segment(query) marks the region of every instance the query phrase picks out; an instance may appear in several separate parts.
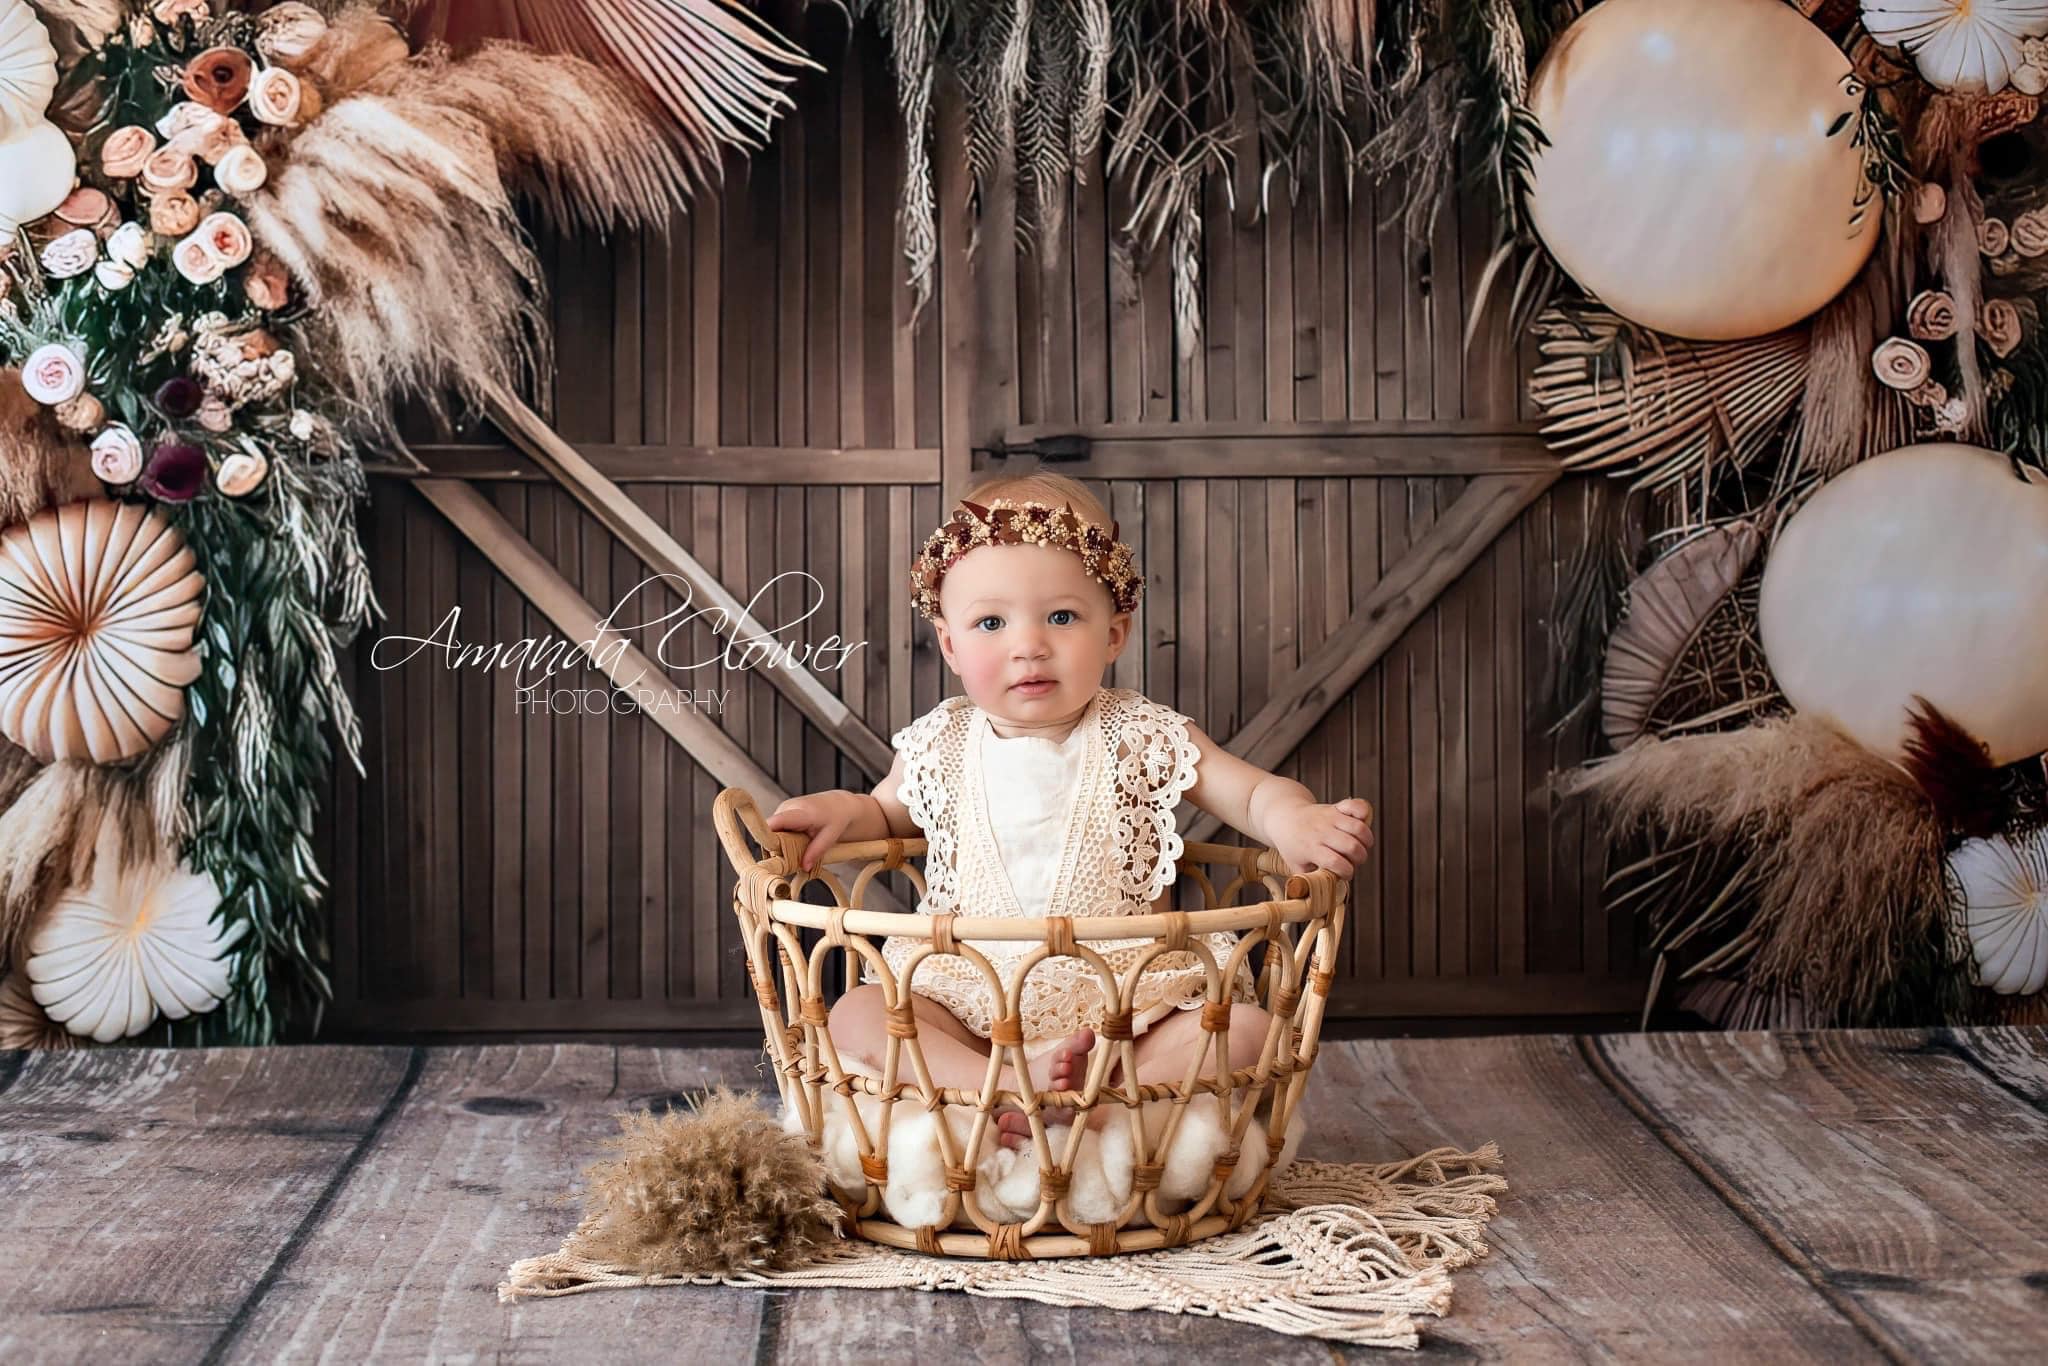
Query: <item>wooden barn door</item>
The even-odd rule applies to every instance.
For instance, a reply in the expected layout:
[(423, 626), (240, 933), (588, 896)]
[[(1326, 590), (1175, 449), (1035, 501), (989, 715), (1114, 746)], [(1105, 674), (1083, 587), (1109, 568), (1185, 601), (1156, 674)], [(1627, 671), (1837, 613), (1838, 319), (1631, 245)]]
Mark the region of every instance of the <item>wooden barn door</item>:
[[(774, 622), (814, 611), (804, 635), (867, 642), (847, 668), (800, 679), (728, 672), (717, 710), (551, 715), (517, 711), (503, 676), (417, 664), (378, 668), (365, 641), (350, 656), (368, 735), (367, 778), (339, 775), (321, 856), (334, 877), (335, 1034), (749, 1030), (755, 1018), (708, 813), (717, 787), (739, 781), (761, 796), (872, 783), (892, 732), (955, 690), (902, 588), (910, 550), (976, 473), (1042, 461), (1092, 482), (1139, 547), (1150, 582), (1136, 637), (1111, 678), (1180, 708), (1254, 761), (1378, 809), (1379, 851), (1357, 886), (1337, 1015), (1382, 1020), (1581, 1015), (1630, 1009), (1641, 996), (1632, 932), (1599, 912), (1599, 845), (1546, 781), (1587, 752), (1585, 725), (1554, 734), (1543, 682), (1559, 574), (1589, 538), (1600, 487), (1559, 478), (1520, 401), (1519, 362), (1494, 323), (1463, 347), (1465, 300), (1491, 232), (1476, 202), (1445, 204), (1429, 251), (1408, 245), (1369, 197), (1277, 200), (1265, 218), (1232, 217), (1217, 186), (1201, 258), (1202, 330), (1176, 329), (1165, 261), (1129, 262), (1109, 242), (1121, 209), (1094, 175), (1073, 193), (1065, 236), (1035, 256), (1017, 253), (1002, 183), (969, 222), (955, 102), (941, 104), (939, 288), (915, 322), (893, 225), (902, 146), (879, 44), (813, 6), (803, 28), (829, 69), (801, 89), (801, 109), (665, 242), (549, 244), (561, 367), (553, 383), (472, 434), (419, 433), (416, 467), (378, 482), (365, 532), (387, 616), (372, 635), (426, 635), (458, 604), (465, 641), (572, 638), (651, 573), (678, 573), (703, 607), (724, 594)], [(674, 654), (708, 659), (720, 644), (700, 620)], [(655, 672), (672, 696), (704, 691), (704, 673)], [(776, 574), (813, 575), (821, 602), (792, 579), (753, 597)], [(573, 684), (602, 694), (609, 680), (585, 669)]]

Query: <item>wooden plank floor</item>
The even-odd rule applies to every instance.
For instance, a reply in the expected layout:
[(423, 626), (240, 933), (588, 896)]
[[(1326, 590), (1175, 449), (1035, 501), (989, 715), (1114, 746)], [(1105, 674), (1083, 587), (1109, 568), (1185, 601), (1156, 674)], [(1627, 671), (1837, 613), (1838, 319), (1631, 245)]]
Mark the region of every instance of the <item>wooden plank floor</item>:
[[(611, 1114), (718, 1083), (766, 1087), (752, 1050), (523, 1045), (466, 1048), (330, 1047), (0, 1055), (0, 1362), (306, 1360), (732, 1361), (961, 1360), (1329, 1362), (1378, 1356), (1195, 1317), (1090, 1311), (912, 1292), (668, 1290), (498, 1304), (493, 1289), (510, 1261), (555, 1247), (575, 1216), (561, 1198), (616, 1127)], [(1453, 1314), (1424, 1324), (1425, 1360), (2010, 1361), (2048, 1353), (2048, 1029), (1934, 1030), (1795, 1034), (1548, 1036), (1327, 1044), (1311, 1091), (1308, 1157), (1384, 1161), (1443, 1144), (1501, 1143), (1512, 1188), (1491, 1228), (1492, 1257), (1457, 1276)]]

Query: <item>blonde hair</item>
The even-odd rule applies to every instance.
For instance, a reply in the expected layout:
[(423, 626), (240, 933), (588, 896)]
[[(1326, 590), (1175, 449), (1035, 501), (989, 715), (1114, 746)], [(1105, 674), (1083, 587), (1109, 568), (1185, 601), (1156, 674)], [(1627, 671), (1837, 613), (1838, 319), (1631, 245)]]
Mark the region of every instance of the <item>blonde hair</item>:
[(1071, 477), (1051, 472), (1039, 471), (1020, 475), (995, 475), (982, 480), (965, 493), (955, 509), (968, 500), (986, 506), (991, 499), (1002, 498), (1018, 501), (1039, 501), (1057, 507), (1066, 502), (1086, 522), (1093, 522), (1108, 531), (1114, 521), (1107, 508), (1086, 486)]

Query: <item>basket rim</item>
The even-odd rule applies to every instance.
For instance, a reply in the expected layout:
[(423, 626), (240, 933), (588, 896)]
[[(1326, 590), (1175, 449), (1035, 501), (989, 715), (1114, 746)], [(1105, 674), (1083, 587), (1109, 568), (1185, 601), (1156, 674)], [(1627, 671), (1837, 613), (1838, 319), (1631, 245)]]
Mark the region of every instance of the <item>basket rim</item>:
[[(1178, 929), (1190, 935), (1263, 928), (1274, 922), (1290, 925), (1311, 922), (1330, 914), (1312, 898), (1272, 899), (1249, 906), (1124, 916), (1110, 915), (1067, 918), (1072, 935), (1076, 941), (1164, 939)], [(899, 913), (826, 906), (777, 897), (768, 903), (769, 920), (803, 929), (830, 930), (837, 926), (849, 934), (936, 940), (941, 917), (919, 912)], [(958, 915), (949, 917), (955, 941), (1044, 942), (1052, 936), (1054, 917), (991, 917)], [(1320, 870), (1304, 876), (1339, 881), (1334, 873)]]

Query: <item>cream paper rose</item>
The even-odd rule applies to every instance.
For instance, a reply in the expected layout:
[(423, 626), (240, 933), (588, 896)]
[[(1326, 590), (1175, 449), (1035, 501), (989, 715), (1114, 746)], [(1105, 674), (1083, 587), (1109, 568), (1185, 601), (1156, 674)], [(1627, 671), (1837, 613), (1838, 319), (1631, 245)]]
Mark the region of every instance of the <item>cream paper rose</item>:
[(165, 237), (179, 237), (192, 231), (200, 221), (200, 210), (196, 200), (181, 191), (153, 197), (150, 202), (150, 228), (153, 233)]
[(253, 241), (247, 225), (233, 213), (221, 211), (209, 215), (200, 222), (192, 235), (204, 242), (207, 248), (221, 260), (224, 269), (241, 265), (249, 259), (253, 250)]
[(131, 221), (122, 224), (108, 237), (105, 247), (108, 257), (132, 270), (139, 270), (146, 264), (151, 254), (152, 246), (149, 233), (140, 223)]
[(95, 279), (106, 290), (111, 293), (118, 292), (126, 288), (132, 282), (135, 273), (134, 269), (117, 260), (104, 260), (95, 265), (94, 270)]
[(157, 150), (157, 140), (150, 130), (139, 125), (128, 125), (114, 130), (101, 145), (100, 160), (102, 173), (111, 179), (131, 179), (139, 175), (147, 158)]
[(2009, 357), (2021, 342), (2024, 330), (2022, 316), (2013, 302), (2004, 298), (1985, 301), (1980, 313), (1978, 331), (1994, 354), (2001, 359)]
[(102, 402), (89, 392), (81, 392), (55, 406), (52, 412), (60, 424), (69, 430), (82, 433), (95, 430), (104, 423), (106, 416)]
[(267, 460), (259, 454), (239, 452), (228, 456), (221, 462), (216, 477), (217, 486), (224, 495), (231, 497), (242, 497), (256, 489), (266, 478), (268, 471)]
[(1953, 298), (1945, 291), (1925, 290), (1915, 296), (1909, 306), (1907, 316), (1908, 329), (1913, 337), (1924, 342), (1944, 341), (1954, 336), (1957, 329), (1957, 317)]
[(2048, 254), (2048, 214), (2038, 208), (2018, 215), (2011, 224), (2011, 240), (2013, 248), (2022, 257), (2033, 258)]
[(256, 74), (250, 86), (247, 97), (250, 110), (259, 121), (273, 126), (292, 127), (300, 123), (304, 102), (304, 90), (297, 76), (282, 66), (266, 68)]
[(127, 484), (139, 477), (143, 464), (143, 450), (140, 440), (130, 427), (120, 423), (110, 423), (90, 443), (91, 467), (96, 477), (109, 484)]
[(153, 0), (150, 9), (151, 15), (160, 23), (169, 25), (186, 18), (199, 22), (211, 17), (208, 0)]
[(215, 253), (200, 234), (196, 231), (178, 242), (172, 251), (172, 261), (177, 270), (188, 280), (196, 284), (207, 284), (216, 281), (225, 273), (227, 266), (223, 259)]
[(255, 149), (244, 142), (231, 149), (214, 164), (214, 179), (223, 191), (238, 197), (248, 195), (261, 187), (267, 181), (267, 166), (262, 157)]
[(218, 434), (225, 433), (231, 428), (233, 420), (232, 411), (224, 398), (217, 393), (209, 392), (203, 400), (195, 416), (197, 423), (205, 430)]
[(273, 62), (296, 66), (328, 31), (327, 20), (310, 5), (294, 0), (287, 0), (264, 11), (258, 18), (257, 50)]
[(1997, 257), (2003, 255), (2011, 244), (2010, 229), (2003, 220), (1987, 217), (1980, 225), (1978, 234), (1980, 253), (1987, 257)]
[(225, 117), (200, 103), (187, 100), (174, 105), (157, 122), (157, 132), (167, 140), (209, 130)]
[(1918, 388), (1928, 380), (1931, 368), (1931, 359), (1927, 351), (1917, 342), (1904, 338), (1892, 337), (1879, 345), (1872, 354), (1873, 371), (1880, 382), (1893, 389), (1909, 393)]
[(24, 363), (21, 371), (24, 390), (39, 403), (53, 407), (69, 400), (84, 390), (86, 379), (85, 366), (81, 357), (66, 344), (49, 343), (32, 352)]
[(1945, 387), (1940, 381), (1930, 378), (1906, 395), (1908, 399), (1914, 405), (1931, 409), (1938, 409), (1948, 402), (1949, 396)]
[(142, 185), (152, 194), (168, 194), (187, 190), (197, 182), (197, 166), (192, 157), (182, 149), (173, 146), (160, 149), (145, 161), (141, 174)]
[(97, 236), (91, 229), (80, 227), (57, 237), (44, 247), (39, 257), (44, 272), (53, 278), (66, 279), (82, 274), (91, 269), (99, 257), (99, 244)]

